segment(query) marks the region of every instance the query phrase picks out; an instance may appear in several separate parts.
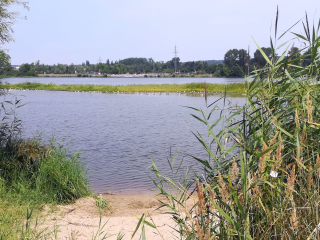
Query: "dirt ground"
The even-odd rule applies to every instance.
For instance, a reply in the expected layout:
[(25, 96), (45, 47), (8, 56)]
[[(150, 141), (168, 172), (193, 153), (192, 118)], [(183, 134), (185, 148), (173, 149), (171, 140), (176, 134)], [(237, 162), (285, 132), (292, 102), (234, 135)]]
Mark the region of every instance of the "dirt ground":
[[(102, 224), (107, 223), (104, 229), (104, 233), (111, 235), (116, 234), (108, 239), (117, 239), (116, 235), (120, 232), (125, 233), (124, 240), (130, 239), (139, 221), (135, 218), (140, 216), (147, 211), (151, 216), (159, 231), (165, 240), (170, 239), (174, 239), (177, 234), (174, 230), (175, 225), (170, 215), (163, 212), (166, 210), (155, 210), (161, 205), (156, 199), (154, 194), (118, 194), (114, 195), (101, 195), (107, 202), (109, 206), (102, 214)], [(59, 206), (54, 211), (47, 206), (44, 211), (45, 221), (40, 228), (51, 228), (56, 227), (58, 239), (72, 239), (83, 240), (92, 239), (93, 234), (96, 234), (99, 226), (100, 218), (100, 212), (96, 205), (96, 199), (91, 197), (80, 199), (73, 204), (65, 206)], [(162, 239), (156, 229), (146, 226), (146, 239)], [(140, 228), (133, 239), (139, 239), (141, 231)], [(151, 222), (149, 216), (146, 220)]]

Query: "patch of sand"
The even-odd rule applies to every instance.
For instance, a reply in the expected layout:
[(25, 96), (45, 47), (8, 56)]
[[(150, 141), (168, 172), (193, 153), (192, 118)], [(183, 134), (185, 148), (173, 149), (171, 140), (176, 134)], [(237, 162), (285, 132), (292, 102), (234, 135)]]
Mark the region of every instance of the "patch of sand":
[[(109, 235), (116, 235), (107, 239), (117, 239), (118, 232), (123, 232), (125, 235), (123, 239), (128, 240), (130, 239), (137, 225), (138, 221), (135, 217), (140, 217), (147, 210), (165, 240), (172, 239), (177, 235), (176, 231), (171, 228), (176, 226), (170, 214), (164, 214), (164, 210), (155, 210), (161, 205), (156, 198), (154, 194), (125, 194), (107, 195), (101, 195), (106, 200), (110, 207), (102, 213), (102, 224), (107, 223), (104, 229)], [(100, 214), (96, 204), (96, 200), (91, 197), (80, 199), (73, 204), (64, 206), (58, 206), (58, 210), (53, 212), (47, 207), (44, 212), (45, 218), (44, 224), (40, 225), (42, 229), (47, 227), (51, 229), (55, 226), (58, 228), (58, 239), (72, 239), (83, 240), (92, 239), (93, 233), (97, 232), (99, 226)], [(146, 239), (162, 239), (158, 234), (156, 229), (146, 226)], [(140, 228), (133, 239), (140, 239), (141, 229)], [(149, 216), (146, 220), (151, 222)]]

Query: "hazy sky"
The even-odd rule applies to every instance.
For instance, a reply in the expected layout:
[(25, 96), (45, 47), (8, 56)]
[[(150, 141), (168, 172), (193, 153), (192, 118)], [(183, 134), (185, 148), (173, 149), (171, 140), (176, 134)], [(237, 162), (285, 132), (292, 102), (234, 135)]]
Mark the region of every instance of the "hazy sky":
[[(29, 12), (19, 7), (13, 9), (20, 11), (23, 16), (27, 16), (27, 20), (19, 20), (14, 28), (15, 43), (6, 44), (4, 48), (9, 49), (13, 64), (19, 64), (37, 61), (47, 64), (59, 63), (68, 64), (72, 63), (79, 64), (87, 60), (96, 64), (100, 56), (104, 63), (107, 59), (116, 60), (131, 57), (141, 57), (152, 58), (157, 61), (166, 61), (172, 59), (175, 44), (177, 45), (178, 55), (182, 61), (223, 59), (225, 52), (233, 48), (248, 48), (249, 44), (252, 52), (256, 49), (252, 36), (260, 46), (269, 46), (270, 26), (274, 24), (277, 4), (279, 7), (279, 33), (281, 33), (305, 15), (306, 10), (311, 21), (319, 19), (320, 0), (270, 0), (266, 1), (256, 0), (191, 0), (33, 0), (29, 0), (30, 6)], [(302, 33), (302, 27), (299, 23), (295, 30)]]

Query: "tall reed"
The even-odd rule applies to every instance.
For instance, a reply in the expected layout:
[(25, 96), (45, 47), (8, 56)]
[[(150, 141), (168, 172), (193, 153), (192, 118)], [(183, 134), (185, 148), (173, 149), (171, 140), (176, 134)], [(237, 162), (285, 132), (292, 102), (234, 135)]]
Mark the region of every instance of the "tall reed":
[[(309, 28), (307, 15), (303, 24), (305, 35), (293, 33), (294, 37), (306, 43), (306, 47), (299, 50), (300, 55), (308, 50), (308, 54), (297, 57), (286, 54), (292, 43), (288, 44), (282, 54), (277, 54), (276, 42), (290, 32), (291, 28), (279, 37), (277, 35), (278, 11), (277, 14), (274, 39), (271, 39), (272, 58), (268, 58), (261, 48), (257, 46), (267, 62), (266, 66), (253, 72), (247, 79), (253, 78), (253, 81), (245, 81), (245, 87), (247, 102), (244, 107), (231, 106), (218, 110), (214, 103), (208, 104), (205, 110), (193, 108), (201, 116), (193, 115), (207, 127), (207, 135), (203, 136), (197, 132), (192, 132), (208, 154), (208, 159), (193, 158), (203, 165), (204, 174), (200, 174), (197, 178), (177, 183), (162, 173), (153, 161), (152, 168), (157, 178), (154, 182), (159, 189), (159, 193), (167, 198), (167, 203), (163, 202), (163, 207), (169, 208), (178, 228), (178, 236), (183, 239), (320, 239), (319, 205), (320, 179), (319, 139), (320, 127), (320, 98), (319, 75), (320, 57), (319, 53), (320, 41), (318, 33), (320, 25)], [(223, 130), (214, 131), (215, 126), (221, 121), (225, 122)], [(192, 208), (186, 206), (191, 200), (194, 204)], [(218, 116), (214, 122), (211, 116)]]

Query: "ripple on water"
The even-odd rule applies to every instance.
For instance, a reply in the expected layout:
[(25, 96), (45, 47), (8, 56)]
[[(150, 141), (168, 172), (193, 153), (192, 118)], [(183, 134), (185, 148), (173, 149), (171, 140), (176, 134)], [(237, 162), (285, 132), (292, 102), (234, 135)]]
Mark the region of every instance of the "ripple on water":
[[(170, 153), (170, 145), (172, 154), (178, 148), (177, 162), (187, 154), (191, 154), (202, 157), (207, 157), (203, 150), (188, 128), (196, 129), (201, 132), (205, 131), (205, 127), (188, 115), (192, 111), (181, 106), (189, 106), (204, 108), (204, 99), (199, 97), (188, 97), (184, 95), (148, 95), (126, 94), (93, 94), (66, 92), (34, 91), (14, 91), (19, 95), (24, 95), (23, 102), (29, 102), (17, 112), (23, 121), (25, 136), (32, 136), (38, 132), (42, 132), (45, 139), (50, 140), (53, 135), (67, 145), (69, 151), (82, 151), (81, 159), (88, 169), (90, 183), (95, 192), (102, 192), (107, 191), (132, 193), (137, 192), (147, 192), (155, 188), (149, 178), (153, 174), (148, 168), (151, 164), (151, 157), (155, 158), (158, 168), (166, 174), (170, 174), (170, 168), (167, 161)], [(185, 156), (184, 166), (192, 166), (197, 169), (197, 163), (189, 157)], [(232, 98), (233, 103), (243, 104), (244, 98)], [(209, 101), (214, 101), (218, 97), (210, 96)], [(218, 114), (212, 120), (217, 119)]]

